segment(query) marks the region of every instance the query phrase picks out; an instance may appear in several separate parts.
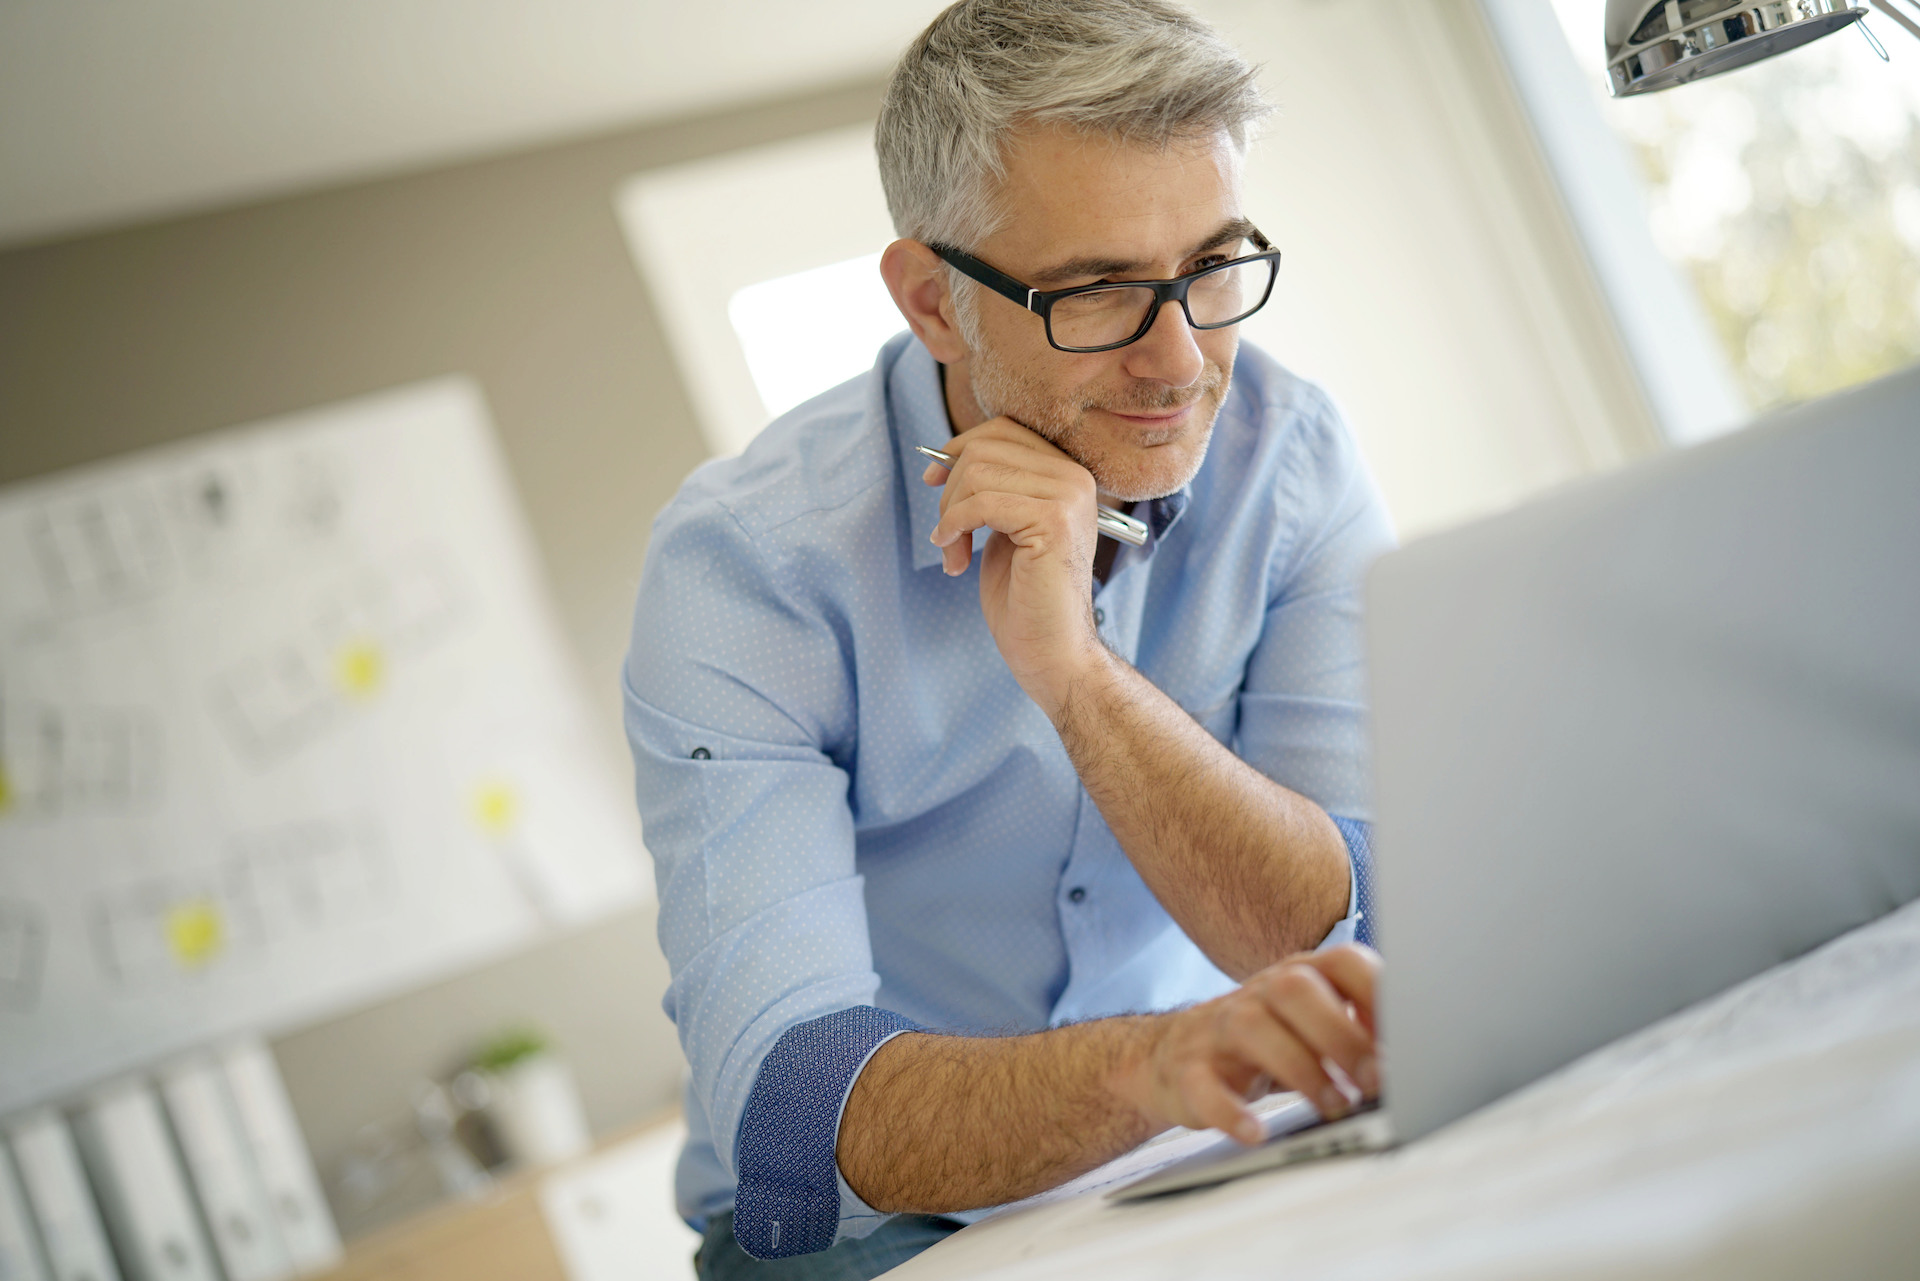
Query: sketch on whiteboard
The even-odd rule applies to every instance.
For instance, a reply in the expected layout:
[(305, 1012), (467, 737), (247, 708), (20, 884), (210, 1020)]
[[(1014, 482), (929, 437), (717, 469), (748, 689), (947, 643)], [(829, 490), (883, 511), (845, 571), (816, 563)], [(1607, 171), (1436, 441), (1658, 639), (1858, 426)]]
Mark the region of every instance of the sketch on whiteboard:
[(93, 940), (101, 970), (116, 987), (124, 988), (202, 974), (238, 954), (243, 956), (259, 944), (255, 916), (234, 892), (237, 887), (216, 875), (187, 874), (152, 878), (97, 895), (93, 913)]
[(94, 941), (101, 970), (116, 986), (125, 988), (192, 979), (251, 954), (300, 945), (304, 934), (366, 923), (392, 907), (394, 878), (377, 820), (371, 814), (280, 825), (239, 837), (230, 856), (203, 869), (146, 878), (98, 894), (94, 908)]
[(274, 1032), (419, 984), (631, 904), (651, 888), (637, 818), (615, 763), (601, 754), (477, 387), (450, 377), (223, 432), (0, 490), (0, 1027), (0, 1113), (227, 1035)]
[(171, 566), (158, 514), (147, 493), (128, 488), (47, 507), (33, 515), (28, 524), (28, 542), (49, 602), (59, 606), (120, 604), (152, 594), (167, 580)]
[(0, 1009), (20, 1011), (31, 1010), (37, 1002), (47, 943), (44, 916), (34, 905), (23, 901), (0, 898)]
[(0, 822), (11, 816), (38, 818), (89, 813), (136, 812), (156, 804), (160, 793), (162, 737), (158, 721), (149, 713), (131, 709), (65, 708), (16, 700), (0, 701)]
[(255, 484), (232, 460), (210, 459), (167, 478), (158, 485), (170, 540), (170, 550), (181, 562), (204, 572), (229, 552), (239, 530), (252, 516), (258, 497)]
[(308, 450), (294, 450), (284, 459), (280, 516), (289, 530), (300, 536), (322, 538), (332, 535), (342, 524), (346, 508), (344, 467), (323, 452)]
[(241, 753), (263, 761), (299, 745), (322, 729), (339, 704), (336, 693), (329, 680), (327, 655), (314, 653), (308, 646), (295, 642), (246, 662), (216, 679), (211, 698), (214, 714)]
[(396, 661), (411, 660), (447, 635), (459, 622), (461, 597), (451, 567), (438, 554), (420, 553), (387, 567), (365, 571), (330, 589), (319, 599), (307, 624), (216, 678), (211, 698), (215, 714), (241, 754), (265, 764), (304, 745), (332, 724), (337, 714), (381, 695)]
[(39, 610), (54, 619), (148, 602), (191, 581), (219, 580), (248, 555), (274, 557), (292, 546), (330, 538), (341, 529), (347, 510), (344, 469), (322, 452), (313, 451), (272, 460), (206, 453), (182, 465), (115, 482), (79, 487), (37, 507), (25, 519), (24, 540), (40, 589)]
[(346, 923), (363, 922), (390, 908), (395, 886), (388, 848), (375, 816), (366, 814), (347, 818), (317, 820), (289, 824), (243, 837), (229, 866), (230, 880), (245, 887), (240, 896), (254, 908), (263, 937), (269, 946), (305, 930), (322, 930)]

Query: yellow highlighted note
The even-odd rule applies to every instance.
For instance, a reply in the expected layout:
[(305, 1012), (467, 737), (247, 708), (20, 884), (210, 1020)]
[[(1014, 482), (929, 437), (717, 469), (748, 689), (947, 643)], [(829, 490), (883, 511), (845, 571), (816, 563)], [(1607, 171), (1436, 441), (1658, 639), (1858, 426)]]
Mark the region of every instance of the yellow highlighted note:
[(217, 905), (207, 898), (174, 903), (166, 912), (164, 927), (168, 944), (177, 961), (187, 968), (195, 968), (210, 961), (222, 951), (225, 943), (223, 918)]
[(475, 788), (472, 803), (472, 814), (479, 827), (490, 836), (498, 837), (508, 834), (517, 822), (520, 806), (517, 792), (510, 784), (499, 781), (488, 781)]
[(0, 815), (4, 815), (12, 808), (14, 801), (14, 795), (12, 786), (3, 762), (0, 762)]
[(335, 659), (335, 677), (341, 688), (349, 695), (366, 699), (377, 693), (383, 682), (385, 673), (385, 658), (379, 647), (372, 642), (356, 641), (343, 646), (337, 653)]

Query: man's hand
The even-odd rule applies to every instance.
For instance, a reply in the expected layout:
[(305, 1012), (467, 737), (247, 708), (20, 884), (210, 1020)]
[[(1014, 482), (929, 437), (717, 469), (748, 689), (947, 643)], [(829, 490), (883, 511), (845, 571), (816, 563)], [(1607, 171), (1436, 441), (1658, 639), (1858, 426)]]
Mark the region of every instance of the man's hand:
[(1273, 1086), (1301, 1090), (1331, 1117), (1350, 1107), (1323, 1061), (1369, 1096), (1379, 1089), (1373, 1029), (1373, 995), (1380, 959), (1368, 948), (1349, 946), (1294, 956), (1255, 975), (1239, 990), (1206, 1004), (1173, 1013), (1112, 1017), (1014, 1037), (959, 1037), (910, 1032), (887, 1041), (873, 1055), (849, 1092), (836, 1142), (838, 1169), (861, 1199), (883, 1212), (948, 1213), (1018, 1200), (1076, 1177), (1173, 1125), (1222, 1129), (1245, 1143), (1259, 1142), (1263, 1129), (1244, 1104)]
[(994, 531), (982, 557), (980, 592), (984, 617), (1002, 655), (1019, 684), (1050, 717), (1060, 708), (1073, 681), (1107, 656), (1092, 619), (1092, 573), (1097, 541), (1095, 481), (1084, 467), (1042, 437), (1009, 418), (999, 416), (954, 437), (944, 448), (956, 458), (952, 469), (930, 463), (923, 478), (927, 484), (945, 485), (932, 541), (943, 549), (943, 567), (950, 576), (966, 572), (972, 557), (971, 533), (982, 526)]
[[(1250, 977), (1240, 989), (1216, 999), (1163, 1018), (1149, 1054), (1124, 1066), (1116, 1085), (1119, 1094), (1157, 1124), (1219, 1129), (1252, 1146), (1263, 1138), (1262, 1124), (1244, 1104), (1274, 1088), (1300, 1091), (1330, 1120), (1346, 1114), (1353, 1102), (1343, 1084), (1367, 1098), (1377, 1097), (1380, 1086), (1375, 1039), (1374, 994), (1380, 959), (1371, 949), (1356, 944), (1293, 956)], [(1345, 1083), (1328, 1071), (1330, 1063)]]

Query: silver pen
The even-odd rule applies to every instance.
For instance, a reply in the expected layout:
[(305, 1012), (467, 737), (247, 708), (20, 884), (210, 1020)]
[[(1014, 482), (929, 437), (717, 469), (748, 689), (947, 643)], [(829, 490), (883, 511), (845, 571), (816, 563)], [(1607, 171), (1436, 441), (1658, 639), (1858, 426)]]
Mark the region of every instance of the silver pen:
[[(1100, 504), (1096, 512), (1096, 522), (1100, 533), (1134, 546), (1144, 545), (1148, 538), (1149, 530), (1147, 525), (1127, 514)], [(914, 449), (924, 456), (950, 469), (956, 460), (951, 455), (924, 445), (915, 445)]]

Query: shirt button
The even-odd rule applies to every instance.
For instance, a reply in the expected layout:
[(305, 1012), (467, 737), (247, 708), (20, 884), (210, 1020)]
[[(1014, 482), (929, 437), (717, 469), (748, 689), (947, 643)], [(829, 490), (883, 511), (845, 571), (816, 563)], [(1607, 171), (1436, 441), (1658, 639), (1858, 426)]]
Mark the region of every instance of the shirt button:
[(1070, 901), (1076, 904), (1083, 902), (1087, 896), (1087, 890), (1083, 887), (1075, 887), (1069, 891), (1068, 897)]
[(708, 748), (702, 747), (696, 747), (691, 754), (691, 759), (703, 761), (711, 759), (711, 754)]
[(1105, 618), (1103, 609), (1096, 607), (1094, 611), (1094, 619), (1096, 626), (1100, 626), (1104, 625)]

